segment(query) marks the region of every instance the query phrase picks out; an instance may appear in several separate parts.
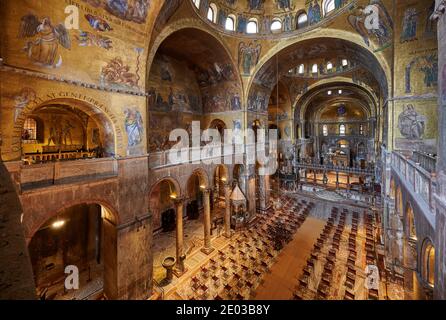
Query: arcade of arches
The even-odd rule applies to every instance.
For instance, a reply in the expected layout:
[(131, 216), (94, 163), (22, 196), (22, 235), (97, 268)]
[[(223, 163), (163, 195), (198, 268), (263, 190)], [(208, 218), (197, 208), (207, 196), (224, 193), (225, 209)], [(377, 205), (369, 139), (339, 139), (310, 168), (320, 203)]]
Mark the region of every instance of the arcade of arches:
[[(446, 21), (444, 0), (318, 0), (264, 1), (220, 0), (73, 0), (68, 11), (64, 1), (5, 1), (0, 4), (3, 31), (0, 46), (0, 230), (0, 280), (0, 299), (266, 299), (391, 300), (446, 299)], [(66, 287), (67, 270), (74, 269), (79, 278), (79, 288)], [(367, 5), (376, 8), (378, 25), (371, 28), (367, 24)], [(262, 128), (277, 133), (278, 140), (261, 145)], [(264, 151), (270, 161), (249, 160)], [(254, 137), (229, 135), (254, 129)], [(264, 174), (269, 164), (277, 162), (277, 170)], [(68, 12), (79, 12), (78, 19), (67, 19)], [(224, 138), (223, 145), (215, 147), (218, 137)], [(170, 152), (180, 144), (183, 152)]]

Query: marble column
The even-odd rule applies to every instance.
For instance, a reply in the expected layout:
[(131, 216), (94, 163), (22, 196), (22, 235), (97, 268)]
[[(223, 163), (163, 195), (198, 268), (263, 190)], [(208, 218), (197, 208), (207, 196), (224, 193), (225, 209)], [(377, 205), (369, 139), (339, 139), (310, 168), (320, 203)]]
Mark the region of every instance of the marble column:
[(183, 215), (185, 200), (184, 198), (174, 199), (174, 203), (176, 208), (176, 264), (175, 275), (179, 277), (186, 272), (184, 262), (185, 258), (184, 253), (184, 236), (183, 219)]
[(259, 188), (259, 204), (258, 209), (263, 212), (267, 211), (269, 207), (269, 176), (267, 175), (260, 175), (258, 176)]
[(210, 189), (206, 189), (203, 191), (204, 205), (204, 215), (203, 219), (204, 225), (204, 247), (200, 250), (206, 254), (210, 254), (214, 249), (211, 245), (211, 222), (210, 201)]
[(232, 183), (227, 182), (226, 181), (224, 185), (225, 195), (225, 206), (224, 227), (224, 236), (228, 238), (231, 237), (231, 206), (230, 202), (231, 188)]

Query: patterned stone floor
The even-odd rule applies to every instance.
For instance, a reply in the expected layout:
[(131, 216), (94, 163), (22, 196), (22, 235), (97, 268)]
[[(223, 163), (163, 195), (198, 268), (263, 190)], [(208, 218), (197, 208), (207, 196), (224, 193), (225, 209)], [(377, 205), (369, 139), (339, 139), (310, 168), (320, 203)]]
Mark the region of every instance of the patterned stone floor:
[[(166, 272), (162, 265), (162, 261), (169, 256), (175, 257), (176, 253), (176, 233), (175, 230), (170, 232), (155, 234), (153, 240), (153, 263), (154, 267), (153, 274), (154, 280), (160, 283), (165, 277)], [(194, 259), (197, 260), (200, 256), (200, 250), (203, 246), (204, 238), (203, 215), (201, 213), (198, 220), (189, 220), (185, 219), (183, 224), (184, 232), (184, 249), (187, 256), (186, 264), (194, 264)], [(222, 216), (225, 207), (220, 204), (214, 208), (213, 214), (216, 216)], [(213, 231), (212, 239), (221, 238), (221, 230), (218, 229)]]
[(213, 240), (212, 244), (216, 249), (213, 253), (207, 256), (200, 252), (196, 252), (185, 261), (189, 271), (179, 279), (175, 278), (169, 286), (164, 287), (164, 293), (165, 299), (248, 299), (254, 297), (256, 288), (262, 283), (263, 276), (268, 273), (276, 258), (278, 251), (272, 247), (273, 243), (268, 237), (267, 227), (283, 221), (288, 221), (288, 227), (296, 232), (290, 225), (297, 221), (298, 216), (302, 219), (295, 228), (299, 228), (306, 216), (302, 215), (306, 207), (300, 204), (297, 208), (297, 200), (288, 199), (281, 202), (285, 205), (280, 209), (271, 211), (268, 215), (262, 216), (256, 225), (246, 230), (235, 233), (230, 240), (223, 237), (218, 237)]

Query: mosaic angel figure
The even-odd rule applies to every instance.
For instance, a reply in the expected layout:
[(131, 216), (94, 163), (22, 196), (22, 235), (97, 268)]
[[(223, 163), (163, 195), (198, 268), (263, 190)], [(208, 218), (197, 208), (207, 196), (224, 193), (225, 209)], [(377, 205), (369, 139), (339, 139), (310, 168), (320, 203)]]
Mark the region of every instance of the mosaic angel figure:
[(360, 34), (367, 46), (370, 46), (370, 37), (375, 37), (378, 42), (380, 47), (384, 46), (392, 40), (393, 21), (384, 5), (381, 0), (371, 0), (369, 6), (374, 7), (377, 11), (379, 15), (377, 20), (378, 28), (373, 28), (367, 25), (366, 26), (367, 22), (373, 22), (373, 17), (370, 17), (370, 13), (365, 13), (368, 12), (365, 7), (359, 6), (355, 11), (355, 13), (349, 15), (348, 20), (351, 26)]
[(58, 53), (59, 45), (67, 49), (71, 49), (71, 42), (69, 34), (63, 23), (54, 26), (51, 22), (50, 18), (46, 17), (41, 20), (36, 16), (31, 14), (22, 17), (19, 34), (19, 38), (33, 38), (33, 41), (28, 41), (26, 45), (23, 49), (27, 54), (28, 58), (34, 62), (34, 63), (49, 67), (59, 67), (62, 63), (62, 58)]

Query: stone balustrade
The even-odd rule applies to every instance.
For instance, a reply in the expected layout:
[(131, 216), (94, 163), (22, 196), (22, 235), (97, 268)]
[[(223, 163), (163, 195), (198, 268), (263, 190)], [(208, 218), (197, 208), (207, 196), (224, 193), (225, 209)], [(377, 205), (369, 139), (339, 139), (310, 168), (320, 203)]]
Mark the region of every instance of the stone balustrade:
[(52, 186), (83, 181), (99, 180), (118, 176), (118, 164), (116, 158), (102, 158), (98, 159), (81, 159), (69, 161), (57, 161), (30, 165), (26, 165), (19, 161), (5, 163), (5, 165), (13, 177), (15, 182), (19, 187), (20, 193), (25, 191)]
[(412, 155), (408, 154), (404, 154), (395, 150), (392, 154), (392, 168), (401, 175), (399, 176), (405, 180), (410, 192), (419, 195), (422, 199), (429, 207), (433, 212), (434, 204), (434, 194), (436, 191), (436, 184), (435, 173), (430, 173), (418, 163), (414, 162), (412, 159)]

